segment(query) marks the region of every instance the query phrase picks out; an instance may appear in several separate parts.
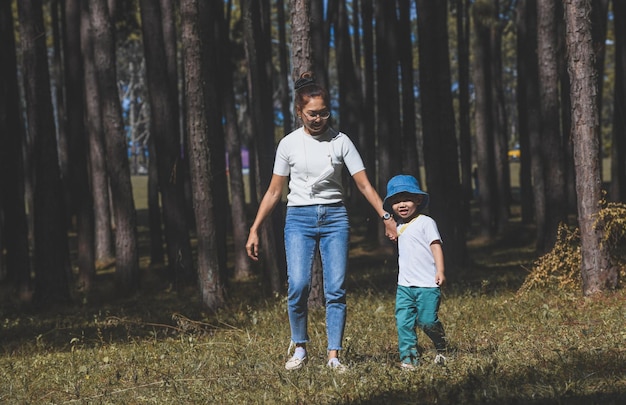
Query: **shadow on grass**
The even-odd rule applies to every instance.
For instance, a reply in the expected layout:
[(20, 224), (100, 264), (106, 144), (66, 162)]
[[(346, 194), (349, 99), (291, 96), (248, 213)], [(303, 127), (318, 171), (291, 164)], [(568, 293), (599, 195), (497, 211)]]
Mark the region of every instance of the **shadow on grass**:
[[(41, 345), (59, 350), (70, 350), (72, 342), (78, 341), (88, 345), (148, 338), (159, 339), (183, 332), (184, 328), (194, 324), (206, 333), (225, 327), (234, 328), (244, 327), (245, 322), (232, 315), (251, 307), (259, 310), (283, 298), (268, 294), (260, 275), (245, 281), (231, 281), (226, 309), (214, 313), (204, 310), (197, 286), (172, 287), (163, 266), (149, 266), (149, 237), (145, 226), (146, 212), (139, 212), (138, 217), (140, 224), (141, 290), (130, 298), (117, 297), (111, 266), (100, 270), (89, 295), (75, 294), (73, 304), (42, 308), (22, 304), (12, 299), (11, 286), (4, 284), (0, 286), (3, 301), (0, 307), (0, 318), (4, 324), (0, 333), (0, 341), (4, 352), (18, 350), (24, 345)], [(533, 252), (530, 248), (532, 233), (514, 222), (511, 230), (496, 242), (469, 240), (472, 262), (464, 269), (447, 269), (449, 292), (462, 292), (469, 289), (485, 293), (517, 289), (525, 276), (523, 268), (533, 259)], [(346, 283), (348, 294), (359, 294), (371, 291), (387, 294), (394, 299), (397, 277), (396, 255), (392, 244), (379, 248), (364, 241), (364, 230), (356, 228), (352, 237), (349, 268)], [(181, 319), (187, 319), (186, 325), (180, 326)]]

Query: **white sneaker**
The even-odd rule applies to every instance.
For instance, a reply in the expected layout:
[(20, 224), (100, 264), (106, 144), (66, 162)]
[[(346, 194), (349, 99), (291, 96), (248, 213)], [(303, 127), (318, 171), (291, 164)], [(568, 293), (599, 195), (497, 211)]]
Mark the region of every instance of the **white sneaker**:
[(332, 358), (328, 361), (327, 366), (330, 368), (339, 373), (343, 373), (347, 371), (348, 369), (347, 367), (339, 362), (338, 358)]
[(439, 353), (440, 354), (437, 354), (435, 358), (434, 363), (440, 365), (445, 365), (447, 360), (447, 359), (443, 354)]
[(401, 362), (400, 364), (400, 368), (404, 370), (411, 371), (413, 371), (417, 369), (417, 368), (414, 364), (410, 363)]
[(285, 365), (285, 369), (291, 371), (298, 370), (302, 368), (307, 361), (307, 359), (306, 355), (302, 358), (298, 357), (294, 354), (286, 363)]
[[(290, 371), (297, 370), (301, 369), (307, 361), (306, 350), (303, 355), (297, 355), (296, 353), (287, 361), (285, 365), (285, 369)], [(295, 342), (291, 341), (288, 348), (287, 355), (291, 352), (292, 348), (296, 347)]]

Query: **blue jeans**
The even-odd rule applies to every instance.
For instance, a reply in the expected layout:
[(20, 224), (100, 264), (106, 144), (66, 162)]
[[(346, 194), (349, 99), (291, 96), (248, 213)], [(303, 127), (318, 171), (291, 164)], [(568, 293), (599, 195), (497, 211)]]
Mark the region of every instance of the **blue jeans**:
[(416, 328), (420, 327), (433, 342), (438, 352), (446, 350), (446, 339), (444, 329), (438, 317), (438, 310), (440, 305), (441, 295), (440, 288), (414, 287), (398, 286), (396, 296), (395, 313), (400, 357), (403, 361), (406, 357), (418, 358), (419, 354), (417, 350), (418, 338), (417, 340)]
[(340, 350), (344, 331), (346, 316), (346, 293), (344, 282), (347, 267), (349, 234), (349, 222), (346, 208), (341, 204), (331, 204), (329, 205), (319, 205), (292, 207), (287, 208), (284, 234), (288, 277), (288, 313), (291, 330), (291, 340), (295, 343), (305, 343), (309, 341), (307, 329), (308, 308), (307, 306), (312, 276), (312, 268), (317, 248), (319, 247), (323, 272), (325, 301), (326, 305), (326, 324), (328, 344), (327, 350)]

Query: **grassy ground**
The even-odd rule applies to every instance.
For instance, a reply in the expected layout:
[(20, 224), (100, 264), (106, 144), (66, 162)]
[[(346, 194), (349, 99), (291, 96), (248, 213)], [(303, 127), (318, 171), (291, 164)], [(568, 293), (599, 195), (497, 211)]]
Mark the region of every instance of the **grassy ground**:
[(619, 404), (626, 403), (626, 293), (624, 289), (595, 298), (583, 298), (580, 293), (553, 289), (520, 294), (516, 293), (534, 260), (532, 231), (513, 219), (505, 239), (488, 244), (478, 240), (468, 241), (473, 263), (449, 276), (440, 313), (452, 348), (445, 366), (435, 365), (432, 344), (419, 332), (422, 365), (413, 373), (399, 369), (393, 309), (396, 275), (393, 256), (387, 251), (372, 249), (354, 233), (348, 284), (348, 317), (342, 359), (350, 368), (345, 374), (337, 374), (326, 368), (324, 310), (312, 311), (309, 324), (309, 364), (297, 373), (284, 371), (289, 337), (285, 295), (265, 296), (259, 279), (232, 284), (228, 307), (212, 314), (203, 310), (196, 289), (175, 290), (152, 269), (143, 269), (143, 290), (135, 298), (120, 300), (113, 297), (111, 274), (101, 273), (96, 291), (82, 304), (36, 311), (5, 299), (0, 310), (0, 404), (179, 404), (183, 403), (422, 404)]

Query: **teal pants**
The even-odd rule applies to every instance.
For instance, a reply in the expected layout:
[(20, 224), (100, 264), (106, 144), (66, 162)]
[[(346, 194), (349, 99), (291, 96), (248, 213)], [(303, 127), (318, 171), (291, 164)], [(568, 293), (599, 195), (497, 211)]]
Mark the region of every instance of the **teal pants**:
[(398, 341), (400, 358), (403, 362), (406, 359), (418, 359), (419, 355), (417, 349), (418, 342), (416, 328), (419, 327), (432, 341), (438, 352), (446, 350), (446, 339), (444, 329), (438, 317), (438, 312), (441, 299), (441, 293), (440, 288), (414, 287), (398, 286), (396, 297), (395, 314), (398, 337)]

